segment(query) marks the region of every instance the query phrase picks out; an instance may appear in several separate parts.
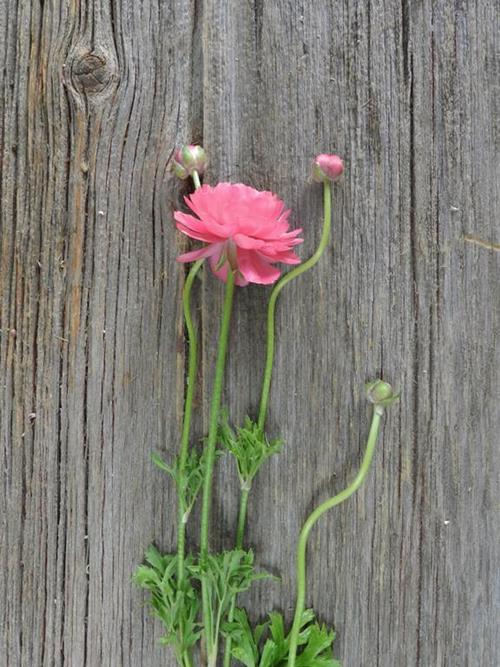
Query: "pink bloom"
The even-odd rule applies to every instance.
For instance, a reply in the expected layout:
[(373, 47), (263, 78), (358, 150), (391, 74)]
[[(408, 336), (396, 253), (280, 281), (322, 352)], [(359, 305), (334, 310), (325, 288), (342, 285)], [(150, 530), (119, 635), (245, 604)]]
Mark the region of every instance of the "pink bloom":
[(206, 256), (215, 275), (225, 282), (229, 265), (235, 273), (235, 284), (243, 286), (249, 283), (272, 284), (278, 279), (281, 271), (272, 264), (279, 262), (286, 264), (297, 264), (301, 261), (291, 249), (303, 240), (296, 237), (301, 233), (301, 229), (289, 231), (288, 217), (290, 211), (284, 209), (284, 204), (275, 194), (265, 191), (259, 191), (242, 184), (220, 183), (214, 187), (204, 185), (184, 200), (195, 215), (188, 214), (176, 211), (174, 215), (178, 229), (189, 237), (206, 242), (207, 246), (180, 256), (177, 261), (190, 262)]
[(338, 155), (332, 154), (320, 154), (314, 159), (312, 171), (313, 179), (318, 182), (335, 181), (341, 176), (344, 170), (344, 165), (342, 160)]

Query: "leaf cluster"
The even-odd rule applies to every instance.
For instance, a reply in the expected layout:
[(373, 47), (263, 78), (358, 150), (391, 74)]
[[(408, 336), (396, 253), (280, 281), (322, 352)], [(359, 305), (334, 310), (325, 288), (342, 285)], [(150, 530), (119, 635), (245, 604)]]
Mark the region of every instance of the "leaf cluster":
[(232, 454), (236, 461), (240, 482), (242, 489), (249, 490), (254, 478), (265, 461), (273, 455), (281, 451), (283, 444), (283, 440), (277, 439), (269, 441), (264, 433), (257, 423), (246, 416), (243, 426), (234, 429), (229, 425), (227, 413), (223, 410), (220, 417), (218, 437), (222, 447)]
[(175, 457), (173, 465), (168, 465), (156, 452), (152, 456), (153, 463), (160, 469), (168, 473), (173, 480), (177, 488), (179, 501), (183, 514), (183, 522), (186, 523), (202, 487), (205, 474), (206, 464), (206, 449), (200, 455), (195, 449), (190, 449), (186, 458), (184, 468), (182, 471), (180, 456)]
[[(236, 609), (233, 622), (224, 624), (223, 633), (232, 639), (232, 656), (246, 667), (286, 667), (288, 661), (290, 642), (290, 635), (285, 633), (283, 617), (280, 613), (275, 612), (269, 613), (269, 620), (259, 625), (253, 630), (244, 609)], [(305, 610), (302, 617), (298, 641), (299, 651), (296, 660), (296, 667), (341, 667), (340, 663), (333, 658), (332, 647), (335, 637), (335, 633), (317, 622), (313, 610)]]
[(271, 577), (268, 573), (256, 571), (254, 565), (254, 556), (252, 550), (248, 551), (237, 549), (220, 553), (209, 554), (197, 564), (190, 566), (190, 571), (193, 577), (204, 583), (209, 603), (209, 610), (208, 629), (212, 637), (207, 637), (207, 644), (214, 645), (217, 641), (222, 621), (227, 613), (232, 600), (237, 594), (248, 590), (253, 582), (259, 580)]
[[(162, 555), (152, 544), (147, 551), (145, 557), (146, 563), (138, 567), (133, 576), (134, 582), (151, 593), (150, 604), (154, 615), (160, 619), (165, 629), (165, 635), (161, 638), (162, 643), (173, 647), (180, 662), (182, 654), (189, 650), (198, 640), (201, 634), (201, 629), (197, 619), (200, 604), (198, 595), (187, 577), (179, 582), (177, 578), (177, 556), (170, 554)], [(188, 556), (185, 563), (188, 568), (192, 565), (192, 557)]]

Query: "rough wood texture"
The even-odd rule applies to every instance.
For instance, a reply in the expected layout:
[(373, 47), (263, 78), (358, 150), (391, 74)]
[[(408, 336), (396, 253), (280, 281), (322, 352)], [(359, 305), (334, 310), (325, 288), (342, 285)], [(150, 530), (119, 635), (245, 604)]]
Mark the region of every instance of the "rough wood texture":
[[(152, 539), (170, 549), (175, 539), (172, 487), (148, 461), (152, 450), (177, 448), (184, 379), (184, 347), (179, 295), (184, 274), (174, 260), (183, 242), (173, 230), (171, 210), (180, 203), (179, 187), (165, 171), (173, 145), (187, 139), (202, 140), (212, 159), (207, 180), (232, 179), (280, 192), (305, 230), (304, 256), (314, 248), (320, 229), (321, 199), (319, 187), (306, 183), (309, 160), (316, 152), (335, 149), (347, 159), (346, 177), (335, 189), (334, 248), (314, 271), (284, 290), (277, 317), (279, 340), (267, 431), (286, 438), (286, 453), (272, 461), (258, 479), (251, 501), (249, 540), (262, 564), (283, 574), (283, 585), (258, 587), (245, 599), (255, 617), (275, 606), (292, 612), (294, 539), (308, 508), (353, 477), (364, 445), (370, 413), (361, 391), (365, 380), (381, 374), (402, 390), (402, 402), (389, 412), (372, 474), (358, 496), (323, 520), (312, 536), (309, 601), (338, 631), (337, 653), (345, 666), (456, 667), (499, 664), (500, 529), (496, 489), (499, 479), (500, 314), (499, 15), (496, 1), (388, 0), (315, 2), (248, 0), (20, 2), (1, 3), (0, 142), (2, 164), (0, 393), (2, 455), (0, 617), (0, 664), (9, 667), (174, 665), (157, 642), (161, 628), (147, 617), (142, 594), (130, 585), (130, 574)], [(238, 291), (224, 401), (236, 419), (256, 410), (262, 366), (266, 290), (253, 287)], [(197, 300), (204, 345), (198, 408), (210, 383), (222, 287), (206, 275)], [(214, 519), (219, 544), (230, 545), (236, 491), (232, 466), (223, 462), (219, 470)], [(206, 428), (206, 414), (196, 422), (196, 436)]]

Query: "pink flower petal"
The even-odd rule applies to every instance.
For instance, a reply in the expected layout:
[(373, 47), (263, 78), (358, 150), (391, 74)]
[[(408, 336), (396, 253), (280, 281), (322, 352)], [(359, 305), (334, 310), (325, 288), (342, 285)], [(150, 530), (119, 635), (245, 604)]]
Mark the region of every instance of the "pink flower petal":
[(177, 257), (178, 262), (186, 263), (194, 261), (198, 259), (210, 257), (218, 252), (220, 256), (221, 244), (214, 243), (204, 247), (200, 249), (194, 250), (183, 254)]
[(258, 249), (262, 247), (266, 242), (261, 239), (257, 239), (247, 236), (244, 234), (236, 234), (232, 237), (237, 246), (244, 249)]
[(217, 242), (221, 240), (219, 236), (214, 233), (201, 221), (189, 215), (179, 212), (175, 212), (174, 217), (176, 221), (176, 225), (179, 230), (192, 238), (208, 242)]
[(286, 264), (299, 264), (301, 261), (297, 255), (291, 251), (285, 251), (287, 252), (265, 253), (259, 253), (265, 260), (269, 262), (274, 263), (278, 262)]
[(257, 253), (238, 249), (238, 262), (239, 268), (245, 279), (249, 282), (261, 284), (272, 284), (280, 277), (280, 270), (274, 267)]

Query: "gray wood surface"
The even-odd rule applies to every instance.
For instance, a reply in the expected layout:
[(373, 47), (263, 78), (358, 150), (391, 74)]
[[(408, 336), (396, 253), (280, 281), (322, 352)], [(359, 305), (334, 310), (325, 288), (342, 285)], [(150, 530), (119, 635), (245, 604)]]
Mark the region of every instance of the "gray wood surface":
[[(338, 632), (337, 653), (345, 667), (492, 667), (500, 663), (500, 527), (498, 502), (500, 410), (500, 108), (499, 12), (496, 0), (374, 0), (292, 1), (278, 0), (214, 0), (35, 2), (7, 0), (0, 5), (1, 189), (0, 300), (1, 487), (0, 664), (6, 667), (174, 666), (172, 656), (157, 644), (162, 629), (148, 617), (142, 593), (131, 585), (131, 574), (151, 540), (170, 550), (175, 540), (173, 487), (149, 461), (151, 451), (176, 451), (184, 390), (185, 348), (179, 296), (185, 274), (174, 258), (187, 244), (173, 229), (172, 210), (181, 205), (181, 189), (166, 170), (173, 146), (187, 140), (202, 141), (210, 156), (209, 182), (228, 179), (279, 192), (304, 230), (303, 258), (316, 246), (321, 226), (321, 189), (306, 182), (310, 159), (319, 151), (337, 151), (346, 158), (346, 176), (334, 189), (334, 248), (315, 270), (284, 290), (277, 316), (278, 344), (267, 431), (286, 440), (285, 453), (271, 461), (258, 479), (251, 501), (248, 540), (262, 565), (283, 575), (283, 584), (259, 585), (244, 599), (255, 619), (273, 607), (292, 614), (294, 541), (308, 509), (351, 479), (360, 460), (370, 419), (362, 383), (381, 374), (403, 392), (401, 403), (388, 412), (371, 477), (357, 496), (322, 520), (312, 536), (308, 601)], [(263, 361), (264, 314), (268, 290), (254, 286), (238, 290), (224, 398), (235, 420), (256, 411)], [(207, 274), (194, 298), (203, 341), (194, 437), (205, 432), (221, 285)], [(234, 527), (236, 488), (234, 469), (227, 461), (218, 468), (213, 546), (230, 546)]]

